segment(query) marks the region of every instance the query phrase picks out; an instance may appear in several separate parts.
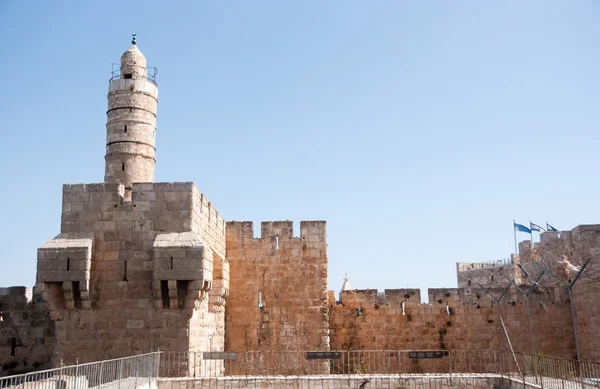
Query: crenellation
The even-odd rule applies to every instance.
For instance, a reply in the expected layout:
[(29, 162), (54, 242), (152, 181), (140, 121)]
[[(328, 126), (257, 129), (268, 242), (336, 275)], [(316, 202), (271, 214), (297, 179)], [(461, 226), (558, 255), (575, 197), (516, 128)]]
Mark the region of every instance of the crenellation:
[[(228, 222), (226, 230), (227, 236), (227, 257), (230, 267), (230, 288), (225, 312), (226, 316), (225, 343), (226, 348), (233, 351), (258, 350), (273, 348), (283, 350), (292, 350), (300, 347), (327, 350), (329, 346), (329, 337), (322, 334), (328, 331), (326, 249), (312, 251), (313, 243), (299, 237), (293, 237), (293, 224), (289, 221), (261, 222), (261, 237), (254, 238), (253, 222)], [(246, 316), (247, 320), (240, 322), (233, 319)]]

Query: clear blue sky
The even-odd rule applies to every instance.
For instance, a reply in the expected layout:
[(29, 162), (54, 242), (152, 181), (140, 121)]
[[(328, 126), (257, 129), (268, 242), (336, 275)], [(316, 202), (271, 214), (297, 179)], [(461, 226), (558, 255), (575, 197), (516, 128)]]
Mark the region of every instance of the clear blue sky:
[(514, 249), (512, 222), (550, 224), (563, 229), (600, 221), (598, 166), (600, 95), (600, 3), (596, 1), (467, 1), (457, 2), (345, 1), (150, 2), (0, 1), (0, 175), (1, 181), (0, 285), (35, 284), (36, 248), (59, 233), (62, 183), (102, 183), (104, 170), (106, 98), (111, 66), (129, 46), (131, 33), (138, 33), (138, 45), (151, 66), (158, 67), (159, 98), (156, 181), (194, 181), (227, 220), (250, 221), (275, 220), (300, 220), (327, 219), (330, 289), (339, 290), (346, 271), (354, 288), (455, 287), (455, 262), (495, 260), (508, 257)]

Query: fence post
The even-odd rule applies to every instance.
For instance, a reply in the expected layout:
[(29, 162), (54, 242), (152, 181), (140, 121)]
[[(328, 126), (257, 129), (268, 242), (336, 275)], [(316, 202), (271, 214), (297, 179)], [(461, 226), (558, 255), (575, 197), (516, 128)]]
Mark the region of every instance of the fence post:
[(59, 378), (59, 382), (62, 382), (63, 370), (63, 361), (61, 358), (60, 363)]
[(136, 363), (135, 364), (135, 381), (134, 388), (137, 388), (138, 371), (139, 365), (138, 367), (139, 361), (140, 360), (136, 357), (134, 357)]
[(104, 361), (102, 361), (101, 360), (100, 365), (99, 380), (98, 384), (101, 388), (102, 384), (103, 372), (103, 367)]
[(154, 354), (152, 353), (146, 357), (144, 358), (147, 359), (146, 363), (147, 367), (148, 381), (148, 388), (151, 388), (151, 378), (153, 374), (153, 368), (154, 362), (153, 364), (154, 358)]
[(78, 372), (79, 368), (78, 363), (78, 358), (76, 358), (76, 362), (75, 377), (74, 389), (77, 389), (78, 379)]
[(119, 369), (118, 378), (117, 383), (118, 381), (118, 386), (117, 384), (118, 389), (120, 389), (121, 385), (122, 375), (123, 364), (123, 360), (121, 359), (118, 360), (119, 365)]

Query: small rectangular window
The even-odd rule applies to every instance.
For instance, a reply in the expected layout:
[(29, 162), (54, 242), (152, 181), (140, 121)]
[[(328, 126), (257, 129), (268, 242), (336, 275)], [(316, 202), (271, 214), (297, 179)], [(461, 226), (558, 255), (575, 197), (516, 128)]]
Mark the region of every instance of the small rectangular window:
[(130, 79), (132, 78), (132, 74), (129, 74), (127, 73), (123, 75), (123, 78), (126, 79)]
[(127, 125), (125, 125), (124, 128), (124, 133), (127, 133)]
[(122, 163), (122, 171), (125, 171), (125, 163)]

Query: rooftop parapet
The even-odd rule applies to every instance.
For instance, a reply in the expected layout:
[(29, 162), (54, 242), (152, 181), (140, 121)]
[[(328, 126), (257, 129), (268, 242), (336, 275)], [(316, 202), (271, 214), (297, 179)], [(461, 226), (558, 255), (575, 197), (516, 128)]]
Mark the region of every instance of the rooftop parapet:
[(505, 266), (513, 263), (511, 258), (505, 258), (493, 261), (480, 262), (476, 263), (460, 262), (457, 263), (457, 272), (465, 271), (482, 269), (489, 268), (495, 268)]
[(32, 301), (32, 289), (24, 286), (13, 286), (9, 287), (0, 287), (0, 297), (9, 298), (15, 296), (25, 296), (27, 302)]
[(326, 232), (326, 221), (300, 221), (300, 237), (295, 237), (293, 231), (293, 221), (265, 221), (261, 222), (261, 237), (254, 237), (254, 225), (252, 221), (233, 221), (227, 222), (227, 230), (239, 239), (264, 239), (274, 237), (287, 238), (291, 239), (296, 238), (307, 240), (310, 242), (325, 242)]

